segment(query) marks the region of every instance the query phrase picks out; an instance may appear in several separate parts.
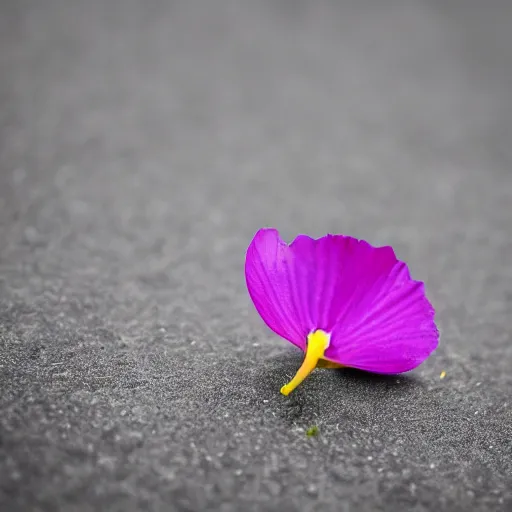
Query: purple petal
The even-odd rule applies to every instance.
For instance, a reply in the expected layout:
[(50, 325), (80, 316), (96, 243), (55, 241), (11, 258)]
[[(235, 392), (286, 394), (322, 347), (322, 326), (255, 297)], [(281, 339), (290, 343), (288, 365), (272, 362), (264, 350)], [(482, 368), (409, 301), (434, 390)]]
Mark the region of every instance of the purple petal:
[(279, 335), (305, 350), (307, 335), (313, 325), (308, 316), (308, 307), (302, 303), (300, 285), (306, 281), (306, 276), (302, 277), (297, 273), (294, 259), (288, 246), (280, 238), (276, 229), (261, 229), (255, 236), (247, 251), (245, 268), (246, 280), (249, 293), (258, 312), (269, 328)]
[(439, 334), (434, 321), (435, 312), (425, 295), (423, 283), (411, 280), (406, 264), (398, 261), (379, 289), (368, 294), (373, 296), (367, 311), (348, 317), (345, 322), (338, 323), (332, 333), (330, 346), (325, 353), (326, 358), (349, 366), (376, 373), (392, 374), (409, 371), (421, 364), (437, 347)]
[(342, 235), (328, 235), (317, 240), (301, 234), (289, 245), (282, 241), (276, 229), (261, 229), (255, 236), (247, 251), (246, 264), (246, 277), (249, 293), (258, 311), (267, 325), (276, 333), (305, 350), (308, 334), (320, 328), (331, 335), (330, 344), (325, 353), (325, 358), (341, 364), (379, 373), (396, 373), (410, 370), (422, 362), (437, 346), (438, 334), (434, 321), (434, 311), (424, 294), (423, 283), (412, 281), (404, 263), (399, 262), (391, 247), (374, 248), (366, 242)]

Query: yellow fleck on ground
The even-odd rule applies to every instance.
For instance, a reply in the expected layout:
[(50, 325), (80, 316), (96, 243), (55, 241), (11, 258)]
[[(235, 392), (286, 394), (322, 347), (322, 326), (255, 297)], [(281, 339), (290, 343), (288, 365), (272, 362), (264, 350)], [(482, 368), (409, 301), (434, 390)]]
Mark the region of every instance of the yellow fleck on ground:
[(319, 430), (317, 426), (312, 426), (306, 430), (306, 435), (309, 437), (317, 436), (319, 432)]
[(446, 371), (443, 370), (440, 375), (440, 379), (444, 379), (446, 376)]

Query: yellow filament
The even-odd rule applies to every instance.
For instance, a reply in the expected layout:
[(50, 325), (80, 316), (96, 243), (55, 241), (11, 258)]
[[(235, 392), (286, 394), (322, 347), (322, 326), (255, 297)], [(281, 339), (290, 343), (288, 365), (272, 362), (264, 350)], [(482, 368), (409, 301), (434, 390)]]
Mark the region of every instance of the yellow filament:
[(305, 358), (301, 366), (292, 380), (281, 388), (281, 393), (286, 396), (296, 388), (315, 368), (318, 362), (323, 356), (325, 351), (329, 344), (330, 335), (323, 330), (317, 330), (308, 335), (308, 339)]

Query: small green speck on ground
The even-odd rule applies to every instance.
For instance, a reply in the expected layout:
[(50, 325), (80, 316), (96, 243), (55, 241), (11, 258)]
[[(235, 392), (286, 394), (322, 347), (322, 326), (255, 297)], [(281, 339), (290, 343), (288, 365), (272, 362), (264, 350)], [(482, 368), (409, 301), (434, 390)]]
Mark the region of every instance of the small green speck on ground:
[(306, 431), (306, 435), (309, 437), (313, 437), (318, 435), (319, 431), (319, 430), (317, 426), (310, 426)]

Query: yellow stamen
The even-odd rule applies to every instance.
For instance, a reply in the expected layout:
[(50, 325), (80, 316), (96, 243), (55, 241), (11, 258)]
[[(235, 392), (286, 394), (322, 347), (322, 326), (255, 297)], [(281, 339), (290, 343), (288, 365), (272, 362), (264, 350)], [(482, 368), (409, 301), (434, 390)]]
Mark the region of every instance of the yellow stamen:
[(301, 366), (292, 380), (281, 388), (281, 393), (286, 396), (296, 388), (315, 368), (318, 362), (323, 356), (325, 351), (329, 344), (330, 335), (324, 331), (320, 330), (316, 330), (308, 335), (308, 339), (305, 358)]

